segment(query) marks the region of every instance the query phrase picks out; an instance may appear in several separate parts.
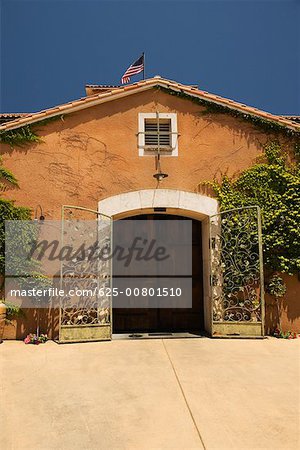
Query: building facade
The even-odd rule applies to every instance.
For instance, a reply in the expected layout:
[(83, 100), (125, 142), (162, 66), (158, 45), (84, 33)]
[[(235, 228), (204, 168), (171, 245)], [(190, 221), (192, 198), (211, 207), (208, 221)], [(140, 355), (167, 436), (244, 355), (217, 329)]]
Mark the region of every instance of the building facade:
[[(4, 197), (15, 200), (17, 205), (29, 206), (35, 212), (37, 205), (41, 205), (46, 220), (60, 220), (62, 205), (71, 205), (99, 211), (115, 220), (142, 215), (164, 214), (169, 216), (188, 217), (201, 224), (201, 243), (196, 251), (201, 252), (201, 285), (195, 295), (201, 296), (202, 306), (199, 310), (199, 327), (212, 334), (211, 319), (212, 299), (209, 218), (219, 213), (218, 202), (208, 190), (204, 190), (202, 183), (219, 177), (226, 172), (230, 177), (250, 167), (263, 152), (263, 146), (272, 139), (273, 134), (256, 125), (255, 120), (275, 124), (283, 130), (299, 131), (300, 127), (295, 118), (287, 118), (273, 115), (242, 104), (201, 91), (196, 86), (187, 86), (157, 76), (125, 87), (107, 86), (87, 86), (87, 97), (34, 114), (24, 115), (7, 120), (0, 126), (0, 131), (5, 132), (27, 126), (36, 127), (41, 141), (30, 143), (23, 147), (1, 144), (1, 153), (5, 166), (13, 172), (19, 183), (19, 189), (7, 188), (3, 193)], [(284, 276), (288, 290), (283, 304), (282, 323), (284, 329), (300, 331), (300, 283), (297, 277)], [(6, 337), (21, 338), (31, 331), (35, 320), (33, 312), (28, 310), (25, 318), (18, 319), (15, 327), (6, 327)], [(51, 337), (57, 337), (57, 311), (44, 310), (41, 317), (41, 328)], [(272, 332), (276, 321), (273, 300), (266, 295), (264, 332)], [(293, 139), (277, 133), (275, 138), (282, 141), (286, 148), (293, 145)], [(128, 328), (137, 331), (140, 325), (132, 324)], [(157, 162), (157, 146), (160, 156)]]

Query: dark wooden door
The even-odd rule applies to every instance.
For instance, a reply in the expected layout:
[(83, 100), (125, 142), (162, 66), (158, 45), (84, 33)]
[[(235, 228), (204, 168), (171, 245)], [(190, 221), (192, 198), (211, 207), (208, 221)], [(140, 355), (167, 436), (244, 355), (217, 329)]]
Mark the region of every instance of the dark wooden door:
[[(176, 231), (176, 226), (172, 228), (171, 237), (168, 229), (164, 228), (164, 220), (188, 220), (192, 221), (192, 308), (113, 308), (113, 333), (145, 332), (152, 333), (175, 332), (198, 332), (203, 330), (203, 290), (202, 253), (201, 222), (184, 217), (164, 214), (148, 214), (146, 215), (140, 215), (130, 219), (130, 226), (126, 225), (126, 232), (133, 235), (141, 225), (140, 221), (143, 221), (144, 232), (150, 237), (155, 237), (155, 233), (165, 231), (168, 238), (176, 241), (180, 241), (180, 237)], [(157, 286), (159, 282), (158, 278), (150, 277), (143, 279), (144, 286), (149, 288)], [(125, 276), (129, 279), (133, 276), (130, 266)], [(118, 276), (113, 274), (114, 285), (118, 286)], [(120, 225), (121, 220), (114, 223), (115, 228)], [(180, 258), (180, 254), (176, 253), (176, 259)], [(130, 301), (134, 302), (137, 300), (133, 297)], [(174, 261), (175, 266), (178, 261)]]

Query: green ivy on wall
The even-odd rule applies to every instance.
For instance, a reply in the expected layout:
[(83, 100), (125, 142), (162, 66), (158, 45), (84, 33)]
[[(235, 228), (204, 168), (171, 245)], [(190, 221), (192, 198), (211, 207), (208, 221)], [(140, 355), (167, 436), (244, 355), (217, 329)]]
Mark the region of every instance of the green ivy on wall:
[[(1, 198), (0, 199), (0, 275), (4, 274), (5, 245), (5, 220), (31, 220), (31, 212), (29, 208), (15, 206), (13, 201)], [(17, 180), (13, 174), (7, 169), (3, 166), (2, 162), (2, 158), (0, 158), (0, 188), (4, 186), (5, 182), (13, 186), (18, 186)]]
[(181, 91), (175, 91), (170, 88), (163, 87), (161, 86), (157, 86), (156, 89), (160, 90), (174, 96), (188, 100), (205, 107), (207, 109), (202, 113), (203, 115), (210, 114), (217, 114), (224, 113), (251, 123), (256, 126), (260, 128), (265, 132), (270, 133), (281, 133), (285, 135), (296, 137), (299, 141), (299, 147), (300, 145), (300, 131), (293, 130), (271, 120), (268, 120), (261, 117), (246, 113), (241, 112), (233, 107), (229, 107), (215, 103), (211, 101), (192, 96)]
[[(181, 91), (174, 91), (173, 89), (160, 86), (156, 86), (155, 89), (168, 93), (170, 95), (189, 100), (207, 108), (201, 114), (203, 115), (224, 113), (251, 123), (260, 128), (267, 133), (280, 133), (287, 136), (296, 138), (298, 148), (300, 148), (300, 131), (290, 129), (283, 125), (273, 121), (265, 119), (261, 117), (239, 111), (233, 107), (229, 107), (215, 103), (215, 102), (190, 95)], [(29, 143), (39, 143), (41, 140), (37, 133), (36, 126), (39, 125), (45, 125), (50, 122), (60, 119), (64, 119), (62, 114), (31, 124), (25, 125), (19, 128), (0, 132), (0, 142), (10, 145), (12, 147), (17, 146), (21, 147)]]
[[(10, 170), (6, 169), (3, 165), (2, 161), (2, 157), (0, 155), (0, 189), (4, 188), (6, 183), (16, 187), (18, 186), (18, 184), (17, 180)], [(4, 180), (4, 184), (3, 182)]]
[(15, 129), (10, 130), (0, 131), (0, 143), (8, 144), (11, 148), (15, 147), (13, 146), (22, 147), (27, 144), (32, 143), (37, 143), (41, 142), (41, 138), (37, 134), (38, 129), (36, 128), (39, 126), (43, 126), (51, 122), (61, 119), (63, 119), (63, 115), (57, 115), (57, 116), (42, 120), (33, 124), (29, 124)]
[(25, 144), (39, 142), (40, 140), (39, 136), (35, 133), (30, 125), (27, 125), (20, 128), (15, 129), (1, 132), (0, 135), (0, 142), (10, 145), (12, 147), (17, 146), (21, 147)]
[(31, 220), (31, 212), (29, 208), (15, 206), (13, 201), (0, 198), (0, 274), (4, 275), (5, 257), (5, 220)]
[[(0, 198), (0, 271), (1, 281), (0, 292), (3, 288), (5, 268), (5, 240), (6, 234), (5, 225), (5, 221), (9, 220), (16, 221), (20, 220), (24, 221), (22, 228), (17, 228), (19, 232), (13, 235), (13, 242), (14, 249), (11, 249), (8, 261), (6, 261), (9, 273), (16, 274), (20, 272), (17, 282), (23, 288), (27, 288), (32, 285), (43, 289), (50, 286), (51, 280), (41, 273), (40, 263), (32, 258), (28, 260), (18, 255), (18, 248), (29, 248), (34, 238), (37, 231), (36, 227), (32, 227), (29, 222), (25, 222), (31, 220), (31, 210), (25, 207), (15, 206), (13, 201)], [(14, 186), (18, 186), (17, 181), (13, 174), (2, 165), (2, 160), (0, 160), (0, 186), (4, 181)]]
[(265, 146), (265, 161), (256, 164), (243, 172), (235, 179), (230, 179), (227, 175), (223, 176), (220, 182), (216, 181), (203, 183), (207, 185), (212, 186), (220, 203), (221, 210), (225, 210), (244, 206), (257, 205), (261, 207), (262, 216), (264, 262), (266, 267), (272, 270), (293, 274), (300, 271), (300, 163), (289, 163), (278, 142), (272, 142)]

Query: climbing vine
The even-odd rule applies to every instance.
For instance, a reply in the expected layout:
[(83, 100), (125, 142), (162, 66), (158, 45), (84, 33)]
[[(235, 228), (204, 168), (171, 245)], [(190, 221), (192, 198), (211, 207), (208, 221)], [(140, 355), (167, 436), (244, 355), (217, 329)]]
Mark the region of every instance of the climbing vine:
[[(181, 91), (177, 91), (161, 86), (156, 86), (155, 89), (168, 93), (170, 95), (189, 100), (200, 105), (205, 107), (205, 110), (200, 113), (203, 115), (225, 113), (234, 117), (247, 121), (260, 128), (267, 133), (280, 133), (284, 135), (295, 137), (297, 141), (296, 145), (299, 153), (300, 143), (300, 130), (294, 130), (272, 120), (268, 120), (251, 114), (242, 112), (237, 109), (218, 104), (212, 101), (187, 94)], [(0, 142), (10, 145), (12, 147), (17, 146), (21, 147), (29, 143), (39, 143), (41, 140), (37, 133), (36, 126), (39, 125), (44, 125), (48, 123), (59, 119), (63, 119), (63, 115), (58, 115), (56, 116), (42, 120), (33, 124), (29, 124), (12, 130), (2, 131), (0, 133)]]
[[(0, 158), (0, 189), (2, 189), (5, 187), (5, 183), (9, 184), (16, 187), (18, 186), (18, 184), (17, 180), (10, 170), (9, 170), (3, 166), (2, 159), (1, 155)], [(3, 182), (4, 180), (4, 184)]]
[(41, 139), (37, 133), (39, 126), (43, 126), (51, 122), (64, 118), (61, 114), (57, 116), (42, 120), (33, 124), (29, 124), (15, 129), (0, 131), (0, 143), (8, 144), (12, 148), (15, 146), (22, 147), (27, 144), (33, 143), (37, 143), (41, 142)]
[(228, 106), (218, 104), (208, 100), (192, 96), (181, 91), (175, 91), (161, 86), (157, 86), (156, 89), (160, 90), (169, 94), (170, 95), (189, 100), (200, 105), (205, 107), (207, 109), (201, 113), (202, 115), (211, 114), (225, 113), (237, 118), (250, 122), (255, 125), (261, 128), (264, 132), (271, 133), (281, 133), (285, 135), (296, 137), (299, 141), (299, 148), (300, 146), (300, 131), (290, 129), (285, 126), (271, 120), (268, 120), (261, 117), (246, 113), (240, 111), (231, 107), (226, 107)]
[[(4, 275), (5, 257), (5, 220), (30, 220), (31, 216), (31, 212), (29, 208), (17, 206), (15, 206), (13, 201), (1, 198), (0, 199), (0, 275)], [(3, 181), (13, 186), (18, 186), (17, 180), (13, 174), (7, 169), (3, 166), (2, 162), (2, 158), (0, 158), (0, 188), (4, 185)]]
[(20, 128), (0, 132), (0, 142), (10, 145), (10, 147), (18, 146), (21, 147), (25, 144), (39, 142), (40, 140), (39, 136), (35, 133), (30, 125), (27, 125)]
[(29, 208), (23, 207), (15, 206), (13, 201), (0, 198), (0, 275), (4, 275), (5, 261), (5, 220), (31, 220), (31, 213)]
[(223, 174), (221, 181), (206, 182), (205, 185), (209, 185), (213, 188), (220, 203), (221, 210), (225, 210), (245, 206), (257, 205), (261, 207), (262, 213), (263, 243), (264, 261), (266, 268), (290, 274), (300, 272), (300, 163), (290, 163), (278, 143), (272, 142), (265, 146), (265, 161), (255, 165), (241, 173), (238, 177), (233, 179)]

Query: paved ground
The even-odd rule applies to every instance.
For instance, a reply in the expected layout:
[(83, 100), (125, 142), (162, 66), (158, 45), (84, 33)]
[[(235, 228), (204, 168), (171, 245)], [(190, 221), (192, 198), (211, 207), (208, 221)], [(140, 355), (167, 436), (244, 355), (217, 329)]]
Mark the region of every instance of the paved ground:
[(192, 339), (125, 341), (80, 344), (58, 345), (52, 342), (38, 346), (26, 346), (21, 342), (7, 341), (0, 346), (0, 380), (1, 386), (0, 449), (103, 449), (107, 450), (128, 449), (283, 449), (298, 449), (300, 444), (299, 437), (299, 424), (300, 340), (290, 341), (271, 339), (263, 340), (213, 340), (202, 338)]

